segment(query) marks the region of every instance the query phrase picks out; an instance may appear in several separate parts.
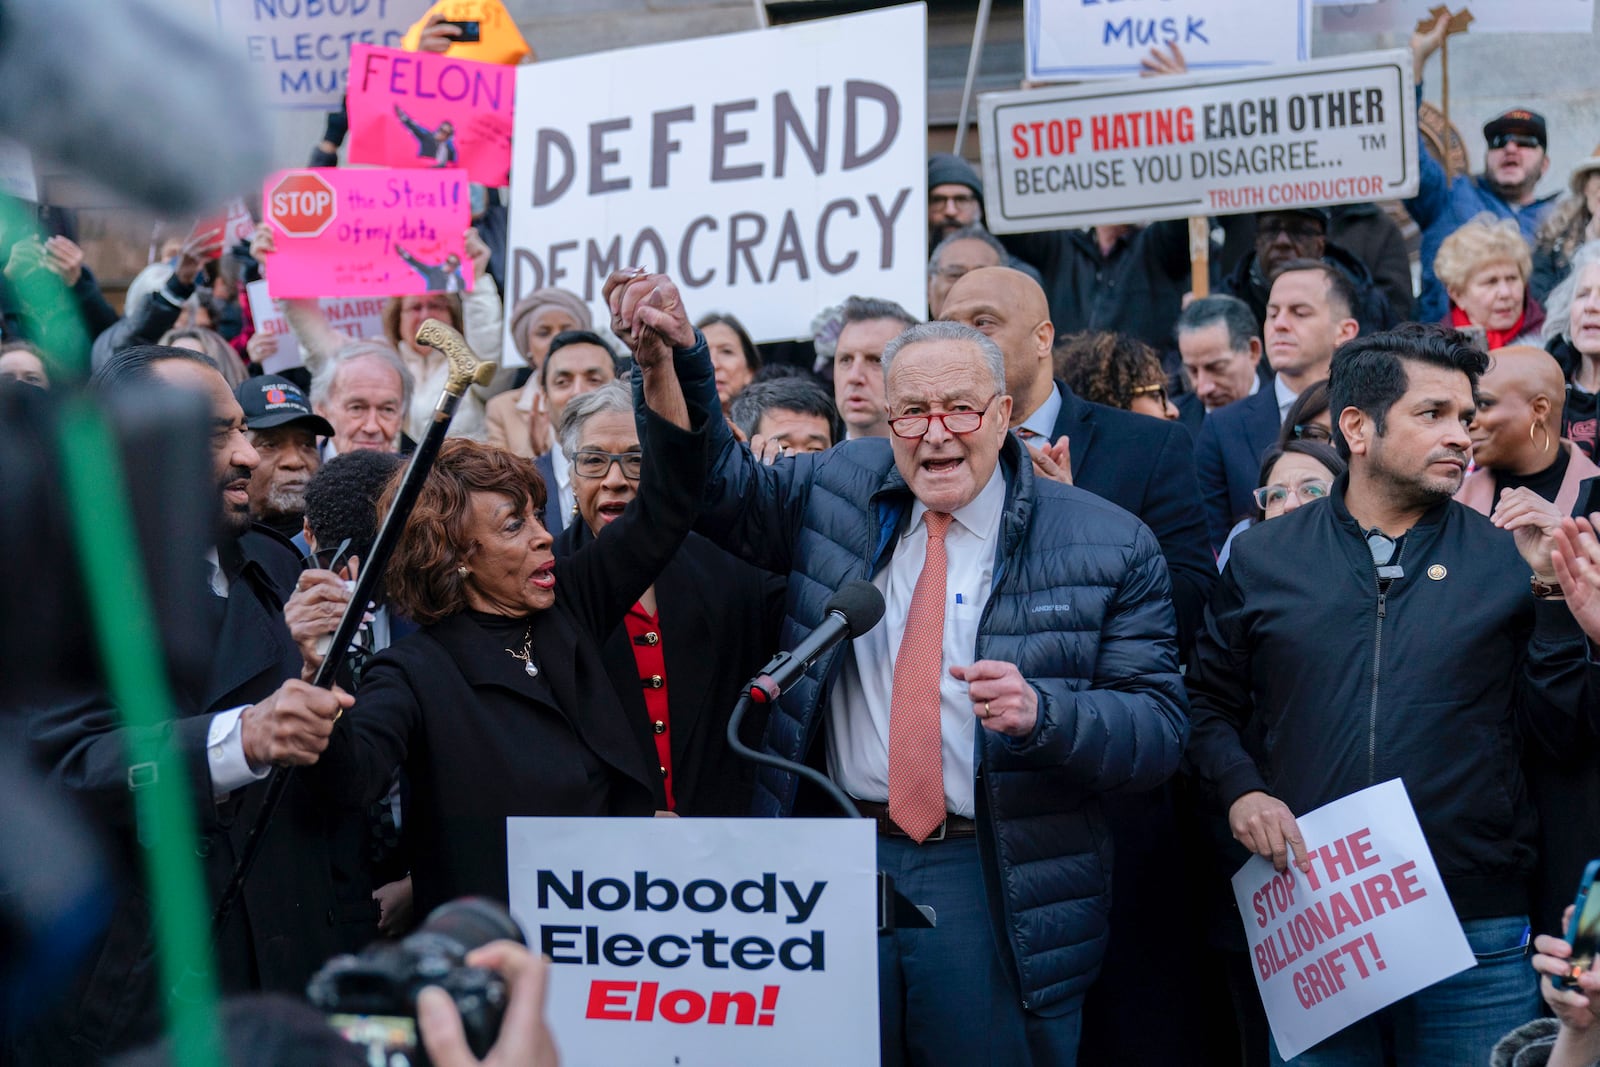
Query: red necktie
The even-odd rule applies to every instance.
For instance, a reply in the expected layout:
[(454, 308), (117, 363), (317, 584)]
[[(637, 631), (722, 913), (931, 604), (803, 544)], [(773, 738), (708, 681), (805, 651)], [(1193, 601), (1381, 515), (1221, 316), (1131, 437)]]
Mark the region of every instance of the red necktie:
[(920, 844), (945, 820), (946, 810), (942, 771), (940, 692), (947, 569), (945, 538), (952, 515), (927, 511), (924, 516), (927, 532), (926, 560), (916, 582), (894, 668), (889, 747), (889, 811), (892, 821)]

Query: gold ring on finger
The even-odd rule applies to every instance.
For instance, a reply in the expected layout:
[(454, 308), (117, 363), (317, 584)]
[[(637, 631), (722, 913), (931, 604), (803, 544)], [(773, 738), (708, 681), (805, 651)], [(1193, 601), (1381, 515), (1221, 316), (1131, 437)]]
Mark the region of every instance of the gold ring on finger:
[(984, 705), (985, 713), (984, 717), (987, 718), (992, 717), (993, 713), (991, 703), (986, 701)]

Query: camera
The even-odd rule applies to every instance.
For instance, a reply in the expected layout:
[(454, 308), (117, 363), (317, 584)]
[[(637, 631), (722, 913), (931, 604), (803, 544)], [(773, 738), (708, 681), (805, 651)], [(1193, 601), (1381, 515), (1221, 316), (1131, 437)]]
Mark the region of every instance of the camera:
[(450, 994), (461, 1016), (467, 1041), (476, 1057), (485, 1057), (497, 1038), (509, 994), (502, 977), (490, 970), (465, 965), (466, 954), (491, 941), (504, 939), (526, 944), (521, 929), (503, 906), (487, 899), (469, 897), (446, 903), (432, 912), (418, 929), (399, 942), (378, 942), (358, 954), (333, 957), (313, 976), (306, 989), (309, 1000), (349, 1042), (367, 1048), (370, 1062), (396, 1067), (422, 1067), (428, 1063), (416, 1024), (416, 998), (421, 989), (432, 984)]

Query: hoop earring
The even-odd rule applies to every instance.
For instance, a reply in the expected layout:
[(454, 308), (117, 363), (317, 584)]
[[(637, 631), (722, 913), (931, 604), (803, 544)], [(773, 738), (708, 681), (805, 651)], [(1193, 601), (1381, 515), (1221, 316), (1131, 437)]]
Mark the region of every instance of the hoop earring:
[[(1552, 442), (1552, 436), (1548, 428), (1544, 427), (1543, 423), (1532, 423), (1529, 430), (1530, 443), (1538, 447), (1541, 455), (1549, 450)], [(1541, 446), (1534, 436), (1535, 427), (1544, 431), (1544, 442)]]

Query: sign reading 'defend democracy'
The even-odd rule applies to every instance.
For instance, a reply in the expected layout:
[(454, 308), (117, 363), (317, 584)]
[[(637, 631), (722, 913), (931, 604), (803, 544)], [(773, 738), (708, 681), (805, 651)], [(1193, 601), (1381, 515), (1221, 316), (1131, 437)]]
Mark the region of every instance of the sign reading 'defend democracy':
[(360, 43), (398, 47), (408, 26), (428, 8), (428, 0), (213, 0), (218, 23), (225, 39), (242, 43), (250, 68), (260, 76), (270, 107), (336, 110), (344, 93), (351, 46)]
[(552, 958), (547, 1015), (564, 1063), (572, 1067), (612, 1067), (617, 1064), (776, 1065), (862, 1065), (878, 1063), (876, 858), (873, 823), (865, 820), (631, 819), (515, 818), (507, 820), (510, 905), (532, 949)]
[(1006, 233), (1400, 198), (1414, 195), (1419, 184), (1410, 52), (1397, 51), (1340, 57), (1256, 72), (1168, 77), (984, 95), (979, 104), (987, 222), (992, 231)]
[(579, 292), (605, 321), (600, 287), (611, 270), (632, 265), (672, 275), (695, 314), (724, 309), (737, 314), (759, 342), (807, 336), (814, 313), (854, 293), (884, 297), (915, 309), (925, 302), (926, 177), (924, 8), (920, 4), (772, 29), (616, 51), (518, 67), (507, 307), (537, 287), (556, 286)]
[(1228, 69), (1284, 63), (1310, 58), (1312, 0), (1030, 0), (1026, 4), (1026, 78), (1033, 82), (1138, 76), (1142, 60), (1153, 47), (1177, 46), (1191, 71)]
[(275, 251), (269, 256), (267, 272), (277, 298), (394, 295), (428, 292), (466, 292), (472, 288), (472, 264), (463, 251), (470, 214), (467, 174), (458, 168), (435, 171), (327, 168), (282, 172), (268, 177), (263, 187), (263, 211), (274, 232)]
[(1476, 961), (1452, 906), (1401, 781), (1396, 778), (1340, 799), (1296, 819), (1310, 857), (1310, 872), (1276, 872), (1268, 859), (1253, 856), (1232, 879), (1262, 1000), (1280, 1056), (1289, 1059), (1354, 1022), (1406, 996), (1473, 966)]

